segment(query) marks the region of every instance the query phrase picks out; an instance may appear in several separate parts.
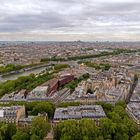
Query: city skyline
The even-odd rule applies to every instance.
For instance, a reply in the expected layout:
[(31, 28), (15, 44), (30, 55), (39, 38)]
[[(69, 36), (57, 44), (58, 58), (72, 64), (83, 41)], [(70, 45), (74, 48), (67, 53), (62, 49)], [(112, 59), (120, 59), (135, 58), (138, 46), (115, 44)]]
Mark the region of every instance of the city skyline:
[(105, 40), (112, 41), (140, 41), (140, 15), (139, 17), (140, 11), (140, 2), (133, 0), (118, 0), (110, 1), (112, 0), (78, 0), (80, 1), (72, 0), (67, 0), (69, 1), (63, 0), (30, 0), (6, 0), (4, 1), (0, 0), (1, 3), (0, 8), (0, 40), (5, 41), (7, 40), (14, 41), (22, 40), (27, 41), (68, 41), (80, 40), (85, 41), (107, 41)]

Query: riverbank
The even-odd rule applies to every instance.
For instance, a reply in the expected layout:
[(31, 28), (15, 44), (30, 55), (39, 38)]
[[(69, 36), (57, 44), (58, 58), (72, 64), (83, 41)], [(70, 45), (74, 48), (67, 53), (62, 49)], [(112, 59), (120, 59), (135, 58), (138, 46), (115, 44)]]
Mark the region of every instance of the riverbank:
[(1, 75), (0, 78), (0, 83), (6, 82), (6, 81), (10, 80), (14, 80), (20, 77), (25, 76), (29, 76), (31, 74), (37, 74), (41, 72), (46, 70), (47, 66), (43, 66), (45, 67), (42, 67), (34, 69), (31, 70), (31, 69), (27, 71), (21, 72), (14, 74), (10, 74), (2, 77)]
[(6, 77), (11, 75), (18, 74), (29, 71), (40, 68), (50, 66), (52, 65), (46, 64), (42, 63), (44, 64), (40, 64), (30, 67), (26, 67), (19, 70), (12, 71), (7, 73), (1, 74), (3, 75), (0, 75), (2, 77)]

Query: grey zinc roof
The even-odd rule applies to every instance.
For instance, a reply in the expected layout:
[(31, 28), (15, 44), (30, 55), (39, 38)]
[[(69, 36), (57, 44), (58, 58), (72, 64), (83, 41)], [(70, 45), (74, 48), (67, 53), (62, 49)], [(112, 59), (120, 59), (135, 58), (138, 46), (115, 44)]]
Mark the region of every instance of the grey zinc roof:
[(66, 108), (58, 108), (55, 110), (54, 119), (55, 120), (73, 119), (89, 118), (97, 118), (104, 117), (106, 116), (103, 109), (100, 105), (84, 105), (80, 106), (74, 106)]

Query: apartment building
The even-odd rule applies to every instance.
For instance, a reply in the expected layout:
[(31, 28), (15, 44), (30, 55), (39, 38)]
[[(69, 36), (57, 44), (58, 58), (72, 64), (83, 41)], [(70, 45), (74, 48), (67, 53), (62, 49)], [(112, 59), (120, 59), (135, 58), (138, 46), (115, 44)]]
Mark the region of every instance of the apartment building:
[(13, 123), (18, 124), (19, 119), (23, 117), (25, 117), (25, 106), (12, 106), (10, 107), (1, 107), (0, 110), (0, 121), (8, 123)]
[(96, 125), (99, 125), (100, 119), (106, 117), (106, 115), (102, 107), (103, 106), (97, 105), (82, 105), (80, 106), (72, 106), (65, 108), (56, 108), (54, 115), (53, 121), (55, 122), (53, 123), (56, 123), (60, 121), (69, 120), (79, 120), (85, 118), (91, 119), (95, 120)]

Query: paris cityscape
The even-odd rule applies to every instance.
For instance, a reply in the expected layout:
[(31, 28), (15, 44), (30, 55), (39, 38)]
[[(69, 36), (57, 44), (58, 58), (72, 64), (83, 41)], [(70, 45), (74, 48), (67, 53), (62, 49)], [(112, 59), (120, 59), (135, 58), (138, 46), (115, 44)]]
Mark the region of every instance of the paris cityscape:
[(65, 0), (39, 0), (20, 0), (10, 1), (11, 0), (1, 1), (0, 10), (0, 140), (140, 140), (140, 35), (140, 22), (139, 18), (140, 11), (139, 7), (140, 5), (139, 1), (133, 0), (113, 0), (80, 0), (79, 1), (73, 0), (63, 1)]

